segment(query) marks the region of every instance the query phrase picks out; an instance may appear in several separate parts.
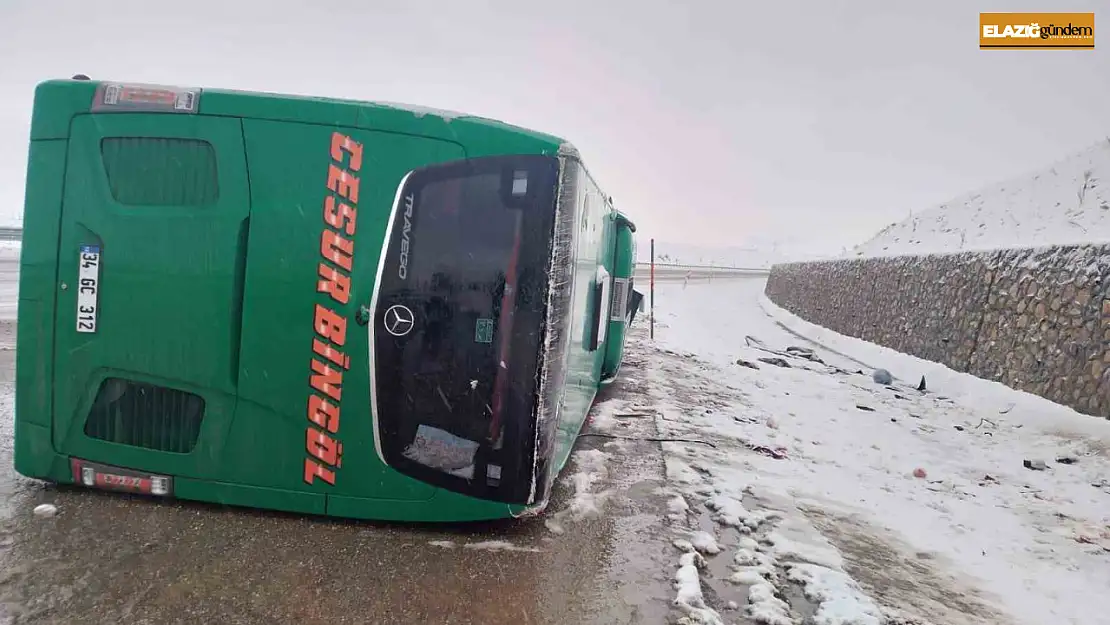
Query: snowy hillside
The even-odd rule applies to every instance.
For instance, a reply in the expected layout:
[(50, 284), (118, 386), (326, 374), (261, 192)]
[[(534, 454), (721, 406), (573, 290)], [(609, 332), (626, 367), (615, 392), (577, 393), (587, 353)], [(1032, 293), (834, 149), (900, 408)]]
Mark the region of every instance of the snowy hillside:
[(887, 227), (870, 240), (847, 252), (846, 256), (886, 256), (908, 254), (926, 254), (1094, 242), (1110, 242), (1110, 137), (1037, 172), (1024, 175), (968, 193), (942, 205), (918, 213), (906, 220)]

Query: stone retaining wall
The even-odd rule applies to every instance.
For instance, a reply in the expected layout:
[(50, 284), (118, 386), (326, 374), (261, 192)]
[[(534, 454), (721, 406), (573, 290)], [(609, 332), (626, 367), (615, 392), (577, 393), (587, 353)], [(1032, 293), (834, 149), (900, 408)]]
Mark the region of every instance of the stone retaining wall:
[(1110, 245), (1026, 249), (909, 257), (872, 258), (774, 265), (764, 291), (773, 302), (812, 323), (988, 379), (1041, 396), (1087, 414), (1110, 418)]

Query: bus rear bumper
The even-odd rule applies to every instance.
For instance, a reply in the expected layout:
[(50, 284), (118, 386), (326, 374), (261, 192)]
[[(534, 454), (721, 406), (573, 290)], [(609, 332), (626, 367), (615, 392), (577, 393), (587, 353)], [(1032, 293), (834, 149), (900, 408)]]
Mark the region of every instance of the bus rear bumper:
[(431, 499), (420, 501), (386, 500), (307, 492), (155, 474), (90, 462), (56, 453), (52, 448), (49, 428), (23, 422), (17, 422), (15, 468), (23, 476), (53, 483), (146, 496), (156, 499), (171, 498), (253, 509), (363, 520), (432, 522), (443, 523), (501, 520), (526, 515), (527, 507), (474, 499), (439, 489)]

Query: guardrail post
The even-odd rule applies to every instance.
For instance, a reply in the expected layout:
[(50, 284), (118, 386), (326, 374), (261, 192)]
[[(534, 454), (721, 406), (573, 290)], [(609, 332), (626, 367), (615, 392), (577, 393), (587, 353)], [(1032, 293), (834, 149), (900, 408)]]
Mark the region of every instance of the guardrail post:
[(650, 309), (649, 313), (650, 325), (650, 338), (654, 340), (654, 288), (655, 266), (654, 238), (650, 238), (650, 282)]

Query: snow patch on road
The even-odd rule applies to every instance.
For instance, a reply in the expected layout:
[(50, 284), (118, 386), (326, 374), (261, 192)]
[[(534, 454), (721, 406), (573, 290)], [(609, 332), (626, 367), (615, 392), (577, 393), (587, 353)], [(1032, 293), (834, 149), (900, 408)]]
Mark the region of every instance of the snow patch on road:
[[(706, 442), (705, 447), (692, 442), (662, 442), (670, 483), (683, 494), (671, 500), (669, 519), (680, 521), (702, 510), (721, 532), (733, 531), (738, 534), (733, 545), (727, 546), (714, 534), (703, 529), (686, 532), (674, 542), (685, 558), (677, 584), (676, 605), (683, 606), (694, 622), (715, 622), (722, 614), (706, 603), (703, 590), (705, 566), (693, 566), (702, 559), (731, 550), (727, 573), (718, 583), (746, 588), (745, 618), (766, 625), (795, 625), (802, 617), (802, 609), (788, 603), (789, 585), (794, 582), (809, 601), (817, 624), (870, 625), (878, 609), (842, 569), (842, 555), (806, 519), (804, 514), (790, 504), (790, 496), (784, 491), (772, 491), (752, 485), (760, 479), (743, 458), (751, 455), (752, 435), (740, 426), (735, 405), (726, 405), (724, 394), (699, 378), (682, 379), (678, 368), (686, 356), (675, 353), (672, 370), (666, 363), (653, 371), (652, 384), (659, 416), (655, 422), (661, 438)], [(768, 446), (788, 442), (772, 432), (760, 440)]]
[(564, 533), (566, 523), (596, 518), (601, 515), (606, 503), (614, 491), (608, 488), (597, 490), (598, 484), (603, 484), (608, 475), (606, 464), (611, 458), (610, 454), (598, 449), (583, 449), (575, 452), (572, 458), (577, 470), (568, 478), (573, 490), (571, 500), (567, 507), (548, 516), (545, 520), (545, 524), (549, 531), (560, 535)]
[(668, 518), (674, 521), (683, 521), (687, 518), (690, 508), (684, 497), (680, 495), (675, 495), (668, 500), (668, 507), (670, 511)]
[(516, 545), (508, 541), (500, 540), (490, 540), (459, 544), (450, 540), (436, 540), (428, 542), (430, 545), (448, 549), (453, 549), (461, 546), (462, 548), (475, 550), (490, 551), (526, 552), (539, 553), (541, 549), (534, 547)]
[(464, 544), (463, 547), (468, 549), (492, 551), (538, 552), (542, 551), (535, 547), (519, 546), (507, 541), (499, 540), (490, 540)]
[(607, 490), (594, 491), (594, 487), (608, 476), (606, 464), (610, 457), (608, 453), (594, 448), (577, 452), (575, 458), (578, 470), (571, 476), (571, 481), (574, 486), (574, 495), (568, 509), (572, 518), (576, 520), (586, 518), (592, 518), (600, 515), (602, 508), (611, 491)]
[(33, 510), (33, 515), (41, 517), (51, 517), (57, 515), (57, 508), (54, 504), (44, 503), (36, 506)]
[(699, 567), (705, 567), (705, 559), (695, 551), (683, 553), (680, 558), (674, 581), (677, 594), (673, 604), (681, 609), (686, 615), (678, 622), (683, 625), (725, 625), (719, 613), (707, 606), (705, 600), (700, 582)]
[(770, 552), (777, 561), (785, 560), (811, 564), (835, 570), (842, 570), (843, 559), (839, 551), (807, 522), (802, 522), (799, 518), (788, 519), (776, 526), (775, 530), (769, 533)]
[[(1110, 424), (1040, 398), (806, 324), (763, 299), (763, 279), (716, 285), (657, 285), (656, 343), (636, 338), (653, 356), (649, 384), (657, 405), (658, 435), (705, 443), (662, 443), (669, 485), (682, 494), (688, 519), (707, 514), (718, 527), (720, 547), (735, 554), (730, 580), (748, 586), (747, 616), (763, 611), (764, 622), (774, 622), (786, 604), (795, 623), (803, 618), (830, 623), (900, 623), (1041, 625), (1049, 622), (1076, 625), (1110, 624), (1110, 614), (1099, 606), (1110, 576), (1110, 456)], [(880, 366), (895, 376), (890, 386), (875, 384), (870, 372)], [(817, 361), (785, 352), (790, 345), (814, 349)], [(1026, 458), (1046, 461), (1043, 471), (1023, 467)], [(724, 530), (739, 532), (740, 538), (722, 540)], [(787, 366), (758, 361), (779, 357)], [(915, 388), (924, 374), (928, 390)], [(720, 580), (702, 577), (703, 586)]]
[(818, 609), (813, 619), (814, 625), (883, 625), (884, 617), (879, 609), (859, 588), (858, 584), (842, 571), (813, 564), (793, 562), (786, 565), (788, 579), (801, 584), (807, 597), (818, 603)]
[(691, 539), (692, 546), (700, 552), (704, 554), (716, 555), (722, 551), (716, 539), (712, 534), (706, 531), (697, 531), (692, 534)]

